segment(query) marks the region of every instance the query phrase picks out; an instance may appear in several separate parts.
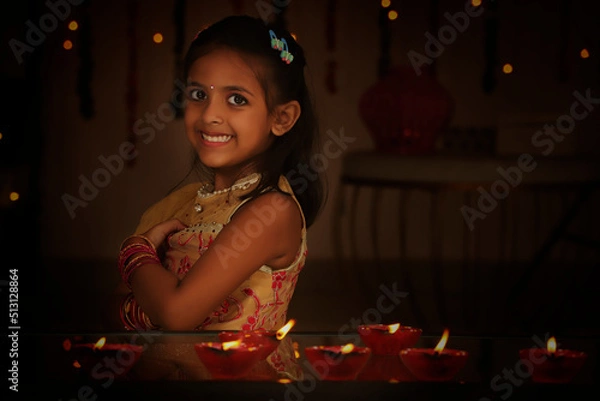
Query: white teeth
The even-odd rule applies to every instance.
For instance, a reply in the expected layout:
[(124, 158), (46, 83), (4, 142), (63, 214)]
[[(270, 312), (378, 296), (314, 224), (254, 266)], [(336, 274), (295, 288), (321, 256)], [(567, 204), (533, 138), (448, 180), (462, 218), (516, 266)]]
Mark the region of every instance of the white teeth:
[(203, 134), (202, 135), (203, 139), (207, 141), (208, 142), (216, 142), (223, 143), (229, 141), (232, 137), (233, 136), (227, 135), (214, 136), (210, 136)]

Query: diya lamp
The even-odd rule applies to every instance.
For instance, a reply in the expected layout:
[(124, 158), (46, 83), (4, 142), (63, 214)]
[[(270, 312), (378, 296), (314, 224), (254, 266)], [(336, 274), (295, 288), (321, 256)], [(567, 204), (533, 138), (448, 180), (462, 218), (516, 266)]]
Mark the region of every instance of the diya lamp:
[(296, 319), (291, 319), (283, 326), (277, 330), (269, 330), (261, 329), (249, 331), (223, 331), (218, 334), (219, 340), (223, 342), (230, 341), (240, 340), (247, 345), (262, 345), (260, 359), (261, 360), (267, 358), (270, 354), (276, 350), (282, 340), (296, 323)]
[(445, 348), (449, 335), (449, 330), (445, 329), (441, 338), (435, 348), (408, 348), (400, 351), (400, 358), (405, 365), (419, 381), (451, 381), (456, 375), (464, 366), (468, 358), (468, 352), (461, 350), (449, 349)]
[(238, 379), (243, 377), (248, 374), (254, 365), (259, 361), (263, 351), (263, 344), (257, 344), (250, 345), (239, 340), (220, 342), (205, 342), (194, 344), (195, 350), (198, 357), (208, 370), (213, 380), (219, 380)]
[(304, 349), (305, 356), (316, 372), (322, 380), (344, 381), (345, 380), (355, 380), (368, 361), (371, 355), (371, 350), (367, 347), (356, 347), (351, 342), (345, 345), (325, 346), (311, 346)]
[(102, 337), (95, 343), (80, 343), (72, 344), (70, 340), (66, 339), (63, 343), (63, 348), (65, 351), (72, 352), (75, 358), (73, 366), (86, 372), (92, 374), (112, 372), (113, 377), (120, 378), (125, 376), (139, 359), (143, 350), (144, 346), (126, 343), (119, 343), (111, 344), (106, 342), (106, 337)]
[(402, 349), (413, 347), (419, 339), (422, 333), (421, 329), (415, 328), (408, 326), (402, 326), (398, 323), (388, 325), (379, 324), (369, 325), (362, 325), (358, 326), (358, 332), (363, 343), (372, 350), (373, 355), (390, 355), (397, 356)]
[(570, 383), (581, 369), (587, 358), (587, 354), (580, 351), (565, 349), (558, 349), (555, 337), (550, 337), (547, 341), (546, 348), (537, 348), (523, 349), (519, 351), (519, 356), (522, 361), (526, 361), (530, 364), (532, 375), (531, 374), (532, 381), (542, 383)]

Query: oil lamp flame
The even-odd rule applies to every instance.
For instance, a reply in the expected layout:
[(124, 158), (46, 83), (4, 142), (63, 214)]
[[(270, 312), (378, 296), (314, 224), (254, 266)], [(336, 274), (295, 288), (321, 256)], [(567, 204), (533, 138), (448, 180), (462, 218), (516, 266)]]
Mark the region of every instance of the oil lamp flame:
[(547, 342), (547, 348), (548, 352), (553, 353), (557, 352), (556, 351), (557, 346), (556, 344), (556, 340), (554, 336), (553, 336), (549, 338)]
[(278, 340), (282, 340), (292, 327), (295, 325), (296, 321), (295, 319), (290, 319), (289, 321), (276, 332), (276, 337)]
[(73, 363), (73, 365), (74, 367), (79, 369), (80, 367), (81, 369), (81, 365), (80, 364), (76, 359)]
[(399, 329), (400, 325), (399, 323), (395, 323), (397, 324), (388, 325), (388, 332), (391, 334), (393, 334)]
[(233, 341), (223, 342), (222, 345), (222, 349), (225, 350), (236, 347), (240, 345), (242, 341), (240, 340), (235, 340)]
[(345, 345), (341, 348), (341, 353), (343, 354), (347, 354), (351, 352), (355, 348), (354, 344), (350, 343), (349, 343)]
[(94, 350), (97, 349), (102, 349), (106, 342), (106, 337), (102, 337), (96, 342), (93, 348)]
[(442, 352), (446, 345), (449, 335), (449, 330), (445, 328), (442, 336), (440, 340), (434, 349), (435, 352), (438, 353)]

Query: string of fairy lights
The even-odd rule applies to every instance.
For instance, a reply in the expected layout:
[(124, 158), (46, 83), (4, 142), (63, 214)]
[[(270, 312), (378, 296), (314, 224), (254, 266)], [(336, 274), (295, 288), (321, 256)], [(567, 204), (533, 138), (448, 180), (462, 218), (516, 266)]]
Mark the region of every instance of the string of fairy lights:
[[(382, 8), (386, 9), (390, 8), (387, 14), (387, 18), (391, 21), (394, 21), (398, 19), (399, 15), (398, 11), (393, 8), (391, 0), (381, 0), (380, 4)], [(501, 71), (505, 74), (510, 74), (514, 72), (514, 68), (513, 63), (509, 61), (506, 61), (501, 64)], [(581, 47), (579, 50), (579, 57), (582, 59), (590, 59), (590, 50), (586, 47)], [(471, 0), (470, 4), (474, 7), (482, 6), (483, 2), (482, 0)], [(496, 0), (489, 0), (494, 1)]]
[[(392, 0), (381, 0), (381, 7), (390, 9), (387, 14), (389, 20), (393, 21), (398, 19), (399, 15), (398, 11), (392, 8)], [(511, 74), (514, 70), (513, 63), (507, 61), (502, 64), (501, 69), (504, 74)], [(164, 40), (164, 35), (160, 32), (155, 32), (152, 36), (152, 41), (156, 44), (161, 44)], [(579, 49), (579, 57), (582, 59), (586, 59), (590, 58), (590, 50), (584, 46), (583, 48)], [(73, 49), (74, 45), (72, 39), (65, 39), (62, 45), (63, 49), (68, 51)], [(73, 32), (77, 31), (79, 27), (78, 21), (73, 20), (68, 23), (68, 29)], [(482, 5), (482, 0), (471, 0), (471, 4), (474, 8)], [(292, 33), (292, 34), (296, 39), (296, 34)]]
[[(80, 26), (79, 22), (76, 20), (70, 20), (67, 25), (67, 38), (64, 39), (62, 43), (62, 48), (66, 51), (72, 51), (75, 47), (75, 43), (76, 41), (73, 35), (79, 30)], [(390, 9), (387, 13), (387, 17), (389, 21), (395, 21), (401, 16), (391, 0), (380, 0), (380, 6), (384, 9)], [(507, 75), (514, 73), (515, 68), (512, 61), (506, 60), (500, 63), (499, 62), (501, 72)], [(591, 59), (591, 53), (589, 48), (581, 46), (577, 49), (579, 59)], [(164, 43), (165, 39), (164, 35), (160, 32), (155, 31), (152, 35), (150, 39), (157, 45)], [(8, 195), (10, 201), (15, 202), (20, 199), (20, 194), (15, 191), (10, 191)], [(471, 0), (471, 5), (474, 7), (478, 7), (483, 4), (483, 0)], [(7, 141), (2, 132), (0, 132), (0, 143)], [(296, 34), (292, 32), (292, 36), (297, 40)], [(493, 2), (498, 0), (489, 0)]]

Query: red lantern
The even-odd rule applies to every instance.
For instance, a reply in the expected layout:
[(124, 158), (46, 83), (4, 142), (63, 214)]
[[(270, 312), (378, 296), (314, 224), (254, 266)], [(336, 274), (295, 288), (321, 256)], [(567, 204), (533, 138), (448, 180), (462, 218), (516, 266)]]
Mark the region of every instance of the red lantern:
[(434, 77), (425, 71), (419, 75), (409, 66), (400, 66), (393, 69), (364, 93), (359, 100), (359, 112), (375, 142), (376, 149), (385, 152), (392, 152), (402, 154), (425, 154), (434, 152), (435, 141), (450, 121), (454, 108), (454, 102), (450, 94)]

